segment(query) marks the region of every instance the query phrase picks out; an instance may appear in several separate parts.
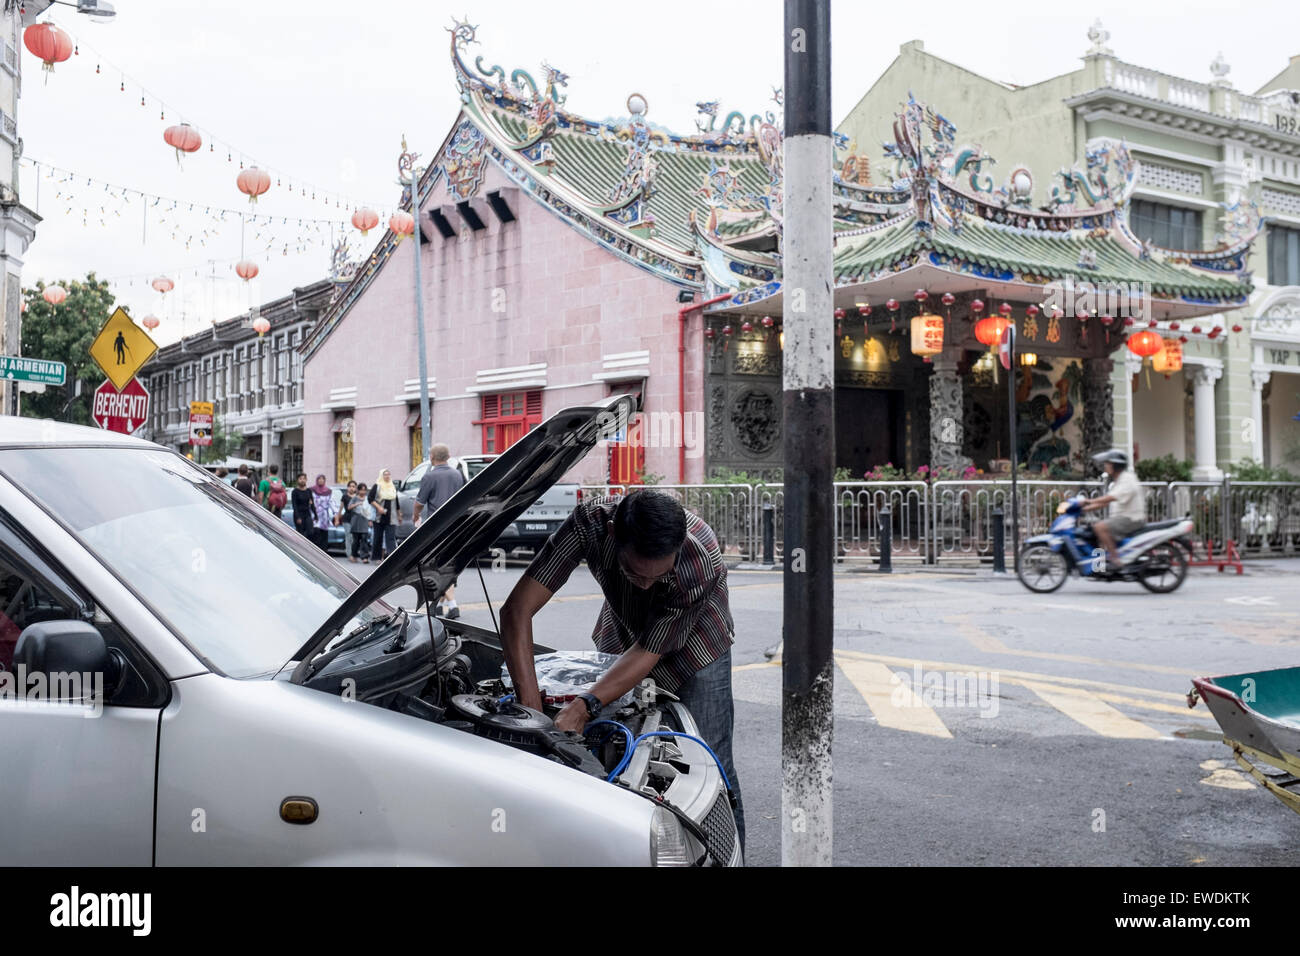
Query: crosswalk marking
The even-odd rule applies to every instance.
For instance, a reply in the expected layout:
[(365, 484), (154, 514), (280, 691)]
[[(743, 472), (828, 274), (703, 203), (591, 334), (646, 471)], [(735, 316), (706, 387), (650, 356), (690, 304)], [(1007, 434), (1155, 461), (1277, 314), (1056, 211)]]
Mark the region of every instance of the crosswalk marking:
[(1047, 703), (1084, 726), (1103, 736), (1130, 739), (1161, 739), (1164, 735), (1143, 723), (1128, 717), (1093, 694), (1083, 690), (1018, 679), (1019, 684), (1031, 690)]
[[(1114, 705), (1177, 716), (1196, 723), (1210, 721), (1207, 713), (1187, 709), (1184, 695), (1141, 687), (1027, 672), (994, 670), (999, 682), (1027, 688), (1040, 700), (1079, 725), (1102, 736), (1119, 739), (1168, 739), (1166, 734), (1120, 711)], [(924, 704), (907, 681), (895, 682), (894, 669), (919, 667), (926, 671), (959, 672), (980, 671), (981, 667), (943, 662), (923, 661), (844, 650), (835, 651), (836, 664), (852, 689), (844, 689), (844, 694), (856, 691), (881, 726), (950, 740), (954, 737), (937, 709)], [(778, 671), (782, 664), (779, 657), (772, 661), (759, 661), (734, 667), (736, 699), (771, 705), (779, 702), (779, 693), (767, 687), (769, 681), (758, 677), (764, 671)], [(847, 706), (848, 701), (840, 701), (836, 708)]]
[(906, 683), (900, 681), (886, 665), (877, 662), (837, 657), (837, 665), (861, 695), (881, 726), (938, 737), (953, 738), (951, 733), (932, 707), (925, 705)]

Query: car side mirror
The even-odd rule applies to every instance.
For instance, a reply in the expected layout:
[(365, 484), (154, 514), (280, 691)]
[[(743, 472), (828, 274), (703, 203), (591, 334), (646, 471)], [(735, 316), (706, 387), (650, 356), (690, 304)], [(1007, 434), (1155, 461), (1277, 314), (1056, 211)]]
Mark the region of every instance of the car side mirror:
[[(107, 697), (119, 685), (124, 669), (124, 662), (121, 657), (109, 649), (102, 635), (92, 624), (81, 620), (57, 620), (33, 623), (21, 632), (13, 656), (13, 670), (23, 665), (27, 674), (44, 674), (52, 695), (56, 687), (70, 689), (80, 686), (83, 700), (90, 698), (97, 684)], [(99, 682), (93, 678), (101, 674)]]

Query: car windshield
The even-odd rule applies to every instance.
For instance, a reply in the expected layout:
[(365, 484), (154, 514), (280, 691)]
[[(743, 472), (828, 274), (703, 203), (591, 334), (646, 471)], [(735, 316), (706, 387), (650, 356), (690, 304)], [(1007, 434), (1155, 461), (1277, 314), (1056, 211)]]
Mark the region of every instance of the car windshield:
[[(265, 511), (189, 461), (160, 448), (55, 448), (0, 450), (0, 471), (68, 526), (105, 565), (136, 591), (190, 648), (219, 671), (233, 677), (263, 676), (279, 671), (356, 586), (327, 556)], [(344, 632), (392, 609), (375, 603), (344, 628)]]

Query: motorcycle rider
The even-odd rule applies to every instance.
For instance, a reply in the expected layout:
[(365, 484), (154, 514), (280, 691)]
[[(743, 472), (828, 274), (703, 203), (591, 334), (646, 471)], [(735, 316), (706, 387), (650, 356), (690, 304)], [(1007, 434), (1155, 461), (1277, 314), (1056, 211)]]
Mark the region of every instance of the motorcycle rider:
[(1123, 451), (1113, 449), (1093, 456), (1093, 461), (1103, 468), (1110, 480), (1106, 494), (1088, 501), (1082, 507), (1082, 511), (1094, 511), (1115, 504), (1110, 516), (1094, 524), (1093, 529), (1112, 566), (1117, 567), (1125, 563), (1116, 550), (1118, 542), (1138, 532), (1146, 523), (1145, 503), (1142, 488), (1136, 476), (1130, 468), (1127, 456)]

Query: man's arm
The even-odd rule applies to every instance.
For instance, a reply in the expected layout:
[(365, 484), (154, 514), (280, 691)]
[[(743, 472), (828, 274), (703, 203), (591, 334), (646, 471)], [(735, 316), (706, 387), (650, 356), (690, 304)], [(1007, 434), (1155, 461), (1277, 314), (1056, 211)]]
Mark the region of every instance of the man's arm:
[(1081, 510), (1086, 511), (1098, 510), (1112, 503), (1116, 498), (1112, 495), (1106, 495), (1089, 500), (1084, 503)]
[[(641, 682), (660, 661), (662, 655), (649, 652), (639, 645), (635, 645), (623, 653), (619, 658), (592, 687), (591, 692), (604, 705), (618, 699)], [(589, 721), (588, 713), (585, 702), (579, 699), (568, 703), (555, 719), (555, 726), (562, 731), (580, 732)]]
[(535, 615), (549, 601), (553, 592), (525, 573), (519, 580), (502, 606), (500, 617), (501, 640), (507, 665), (512, 681), (517, 702), (524, 706), (542, 710), (542, 702), (534, 665), (532, 622)]

